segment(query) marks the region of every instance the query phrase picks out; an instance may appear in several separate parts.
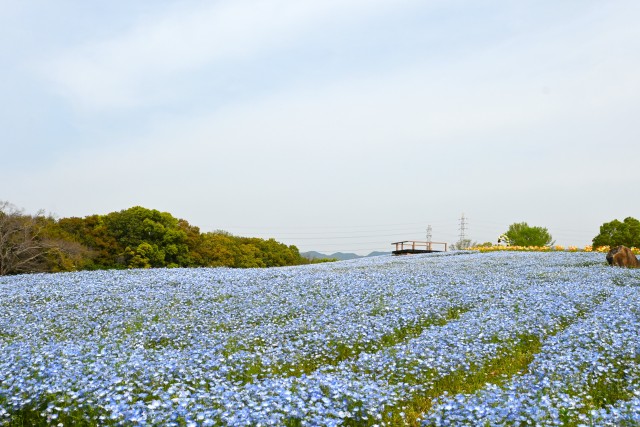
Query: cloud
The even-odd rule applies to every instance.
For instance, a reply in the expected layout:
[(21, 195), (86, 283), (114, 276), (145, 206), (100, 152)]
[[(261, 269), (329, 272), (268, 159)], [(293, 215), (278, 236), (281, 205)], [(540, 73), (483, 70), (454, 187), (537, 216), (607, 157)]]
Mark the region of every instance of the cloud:
[[(420, 148), (454, 144), (470, 147), (481, 144), (491, 150), (517, 154), (520, 145), (539, 150), (557, 145), (556, 135), (566, 134), (571, 123), (586, 121), (593, 127), (593, 117), (610, 118), (610, 111), (632, 109), (640, 95), (640, 85), (635, 77), (640, 66), (637, 56), (627, 56), (612, 52), (610, 46), (630, 50), (638, 45), (626, 30), (615, 27), (594, 28), (583, 21), (524, 34), (505, 42), (484, 46), (463, 56), (435, 62), (425, 55), (411, 63), (385, 71), (355, 76), (346, 75), (320, 86), (311, 85), (290, 87), (267, 96), (242, 100), (214, 111), (201, 111), (186, 118), (181, 115), (158, 116), (154, 131), (142, 141), (133, 138), (129, 145), (136, 151), (141, 143), (170, 150), (179, 141), (181, 147), (199, 154), (200, 160), (217, 154), (240, 158), (242, 153), (253, 152), (256, 158), (263, 159), (280, 152), (298, 154), (309, 147), (322, 147), (326, 151), (340, 150), (344, 158), (353, 159), (365, 150), (375, 149), (384, 154), (383, 161), (394, 157), (395, 143), (416, 153)], [(264, 11), (241, 12), (240, 8), (254, 4), (246, 0), (237, 4), (221, 3), (207, 13), (190, 12), (189, 19), (178, 16), (174, 22), (147, 24), (138, 36), (127, 35), (128, 44), (120, 39), (115, 45), (136, 53), (147, 43), (154, 28), (166, 35), (152, 40), (165, 40), (181, 32), (174, 28), (190, 28), (192, 32), (214, 31), (196, 23), (214, 15), (226, 23), (228, 34), (237, 31), (238, 24), (230, 23), (231, 18), (258, 21)], [(298, 9), (289, 2), (269, 2), (289, 8), (290, 17), (282, 18), (273, 30), (274, 23), (262, 24), (265, 28), (251, 30), (245, 41), (228, 48), (215, 50), (209, 57), (235, 56), (269, 42), (256, 39), (256, 34), (285, 32), (289, 34), (313, 16), (344, 10), (337, 4)], [(144, 80), (142, 72), (154, 68), (197, 67), (202, 59), (197, 53), (179, 52), (186, 59), (176, 66), (169, 59), (172, 55), (154, 54), (130, 65), (141, 69), (123, 73), (122, 78), (104, 79), (118, 86)], [(165, 48), (164, 42), (150, 43), (151, 50)], [(104, 101), (104, 96), (119, 92), (106, 90), (96, 102)], [(136, 87), (128, 92), (136, 99)], [(205, 48), (194, 48), (193, 52), (202, 52)], [(144, 147), (141, 152), (154, 152)], [(540, 139), (533, 142), (531, 134)], [(177, 41), (176, 52), (182, 43)]]
[[(458, 32), (457, 10), (440, 10), (433, 20), (445, 14), (457, 25), (451, 26), (412, 21), (411, 32), (430, 43), (407, 42), (403, 58), (376, 51), (377, 38), (371, 37), (372, 61), (355, 70), (346, 66), (362, 58), (360, 45), (334, 28), (353, 28), (359, 42), (369, 36), (385, 12), (404, 8), (393, 29), (412, 11), (420, 9), (416, 2), (366, 1), (295, 2), (238, 0), (217, 2), (204, 8), (164, 10), (161, 14), (140, 18), (137, 25), (111, 39), (89, 40), (48, 61), (56, 87), (81, 110), (97, 113), (84, 123), (102, 144), (81, 144), (49, 161), (45, 168), (28, 174), (5, 197), (23, 206), (20, 197), (42, 197), (37, 207), (64, 206), (63, 216), (119, 210), (136, 204), (169, 211), (209, 230), (230, 224), (294, 226), (298, 224), (358, 223), (360, 217), (378, 223), (397, 223), (397, 207), (414, 222), (433, 215), (455, 218), (464, 210), (475, 221), (500, 215), (500, 224), (523, 219), (537, 225), (571, 224), (580, 210), (582, 223), (596, 226), (614, 217), (614, 210), (637, 208), (637, 204), (611, 183), (621, 177), (633, 183), (640, 134), (636, 125), (640, 95), (640, 33), (631, 13), (625, 15), (620, 5), (567, 10), (554, 19), (537, 21), (556, 8), (554, 4), (524, 8), (523, 16), (535, 8), (536, 22), (502, 33), (484, 15), (473, 19), (470, 32)], [(196, 108), (191, 97), (177, 108), (148, 112), (139, 110), (154, 104), (173, 105), (186, 81), (199, 85), (219, 78), (220, 69), (241, 75), (251, 68), (258, 90), (215, 105)], [(302, 76), (285, 75), (277, 90), (261, 90), (269, 72), (289, 72), (285, 58), (309, 48), (313, 56), (343, 43), (350, 45), (342, 51), (335, 73), (320, 79), (309, 70)], [(409, 38), (404, 32), (385, 46), (389, 51)], [(215, 97), (222, 84), (202, 96)], [(482, 11), (495, 12), (495, 4)]]
[(140, 107), (172, 96), (172, 88), (166, 86), (175, 76), (188, 79), (191, 71), (212, 67), (212, 75), (221, 64), (246, 61), (256, 56), (263, 56), (296, 43), (308, 33), (314, 31), (330, 31), (326, 24), (334, 21), (361, 19), (365, 16), (378, 13), (399, 3), (388, 0), (327, 0), (320, 2), (303, 2), (292, 0), (224, 0), (209, 5), (189, 8), (171, 8), (162, 14), (141, 19), (135, 27), (108, 40), (92, 40), (52, 58), (43, 68), (56, 85), (59, 92), (72, 100), (80, 108), (109, 109)]
[[(241, 190), (249, 199), (263, 197), (273, 185), (280, 189), (276, 198), (282, 203), (319, 177), (332, 189), (347, 183), (365, 195), (380, 194), (380, 187), (372, 188), (368, 182), (378, 179), (394, 185), (429, 178), (436, 182), (446, 176), (448, 185), (431, 192), (445, 197), (452, 187), (471, 192), (491, 183), (503, 190), (522, 189), (540, 190), (559, 179), (570, 187), (574, 177), (589, 178), (578, 173), (621, 160), (599, 158), (603, 137), (630, 131), (626, 122), (619, 131), (610, 130), (619, 113), (632, 110), (640, 93), (632, 71), (639, 68), (628, 61), (627, 67), (600, 52), (605, 62), (583, 67), (584, 54), (566, 60), (564, 47), (552, 48), (548, 41), (534, 37), (519, 43), (436, 66), (428, 62), (364, 78), (345, 78), (320, 87), (297, 88), (190, 117), (160, 116), (149, 135), (131, 137), (116, 152), (109, 145), (87, 153), (86, 158), (117, 166), (117, 170), (132, 171), (132, 175), (112, 176), (111, 166), (102, 171), (81, 158), (70, 158), (50, 175), (70, 179), (79, 165), (86, 164), (77, 175), (91, 175), (106, 186), (99, 193), (110, 194), (109, 186), (118, 181), (118, 191), (134, 193), (144, 185), (150, 188), (162, 181), (161, 189), (175, 195), (186, 189), (213, 192), (230, 203)], [(504, 173), (516, 167), (524, 176), (530, 172), (536, 180), (504, 180)], [(386, 197), (404, 197), (411, 189), (389, 189)], [(626, 147), (628, 140), (607, 141), (610, 147)], [(540, 55), (554, 58), (541, 65)], [(339, 198), (329, 192), (323, 193), (326, 198)], [(127, 186), (129, 178), (141, 184)], [(233, 186), (226, 182), (233, 176)]]

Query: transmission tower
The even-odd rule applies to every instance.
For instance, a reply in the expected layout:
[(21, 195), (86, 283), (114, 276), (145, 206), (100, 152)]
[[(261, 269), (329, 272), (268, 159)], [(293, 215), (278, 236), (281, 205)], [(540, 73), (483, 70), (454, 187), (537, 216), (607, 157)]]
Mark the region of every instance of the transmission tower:
[(467, 220), (463, 212), (462, 215), (460, 219), (460, 229), (459, 227), (460, 233), (459, 241), (461, 244), (465, 244), (466, 236), (467, 224)]
[(426, 240), (427, 242), (431, 242), (432, 238), (432, 229), (431, 225), (428, 225), (426, 232)]

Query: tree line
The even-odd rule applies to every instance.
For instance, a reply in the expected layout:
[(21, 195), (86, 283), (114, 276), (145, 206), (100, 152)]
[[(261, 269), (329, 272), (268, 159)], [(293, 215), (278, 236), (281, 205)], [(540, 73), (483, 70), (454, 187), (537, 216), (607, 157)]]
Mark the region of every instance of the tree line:
[[(512, 246), (527, 246), (540, 247), (553, 245), (554, 242), (547, 228), (536, 226), (530, 226), (525, 222), (515, 223), (510, 225), (508, 230), (502, 234), (498, 240), (497, 244), (502, 242)], [(494, 242), (486, 242), (481, 244), (477, 242), (472, 242), (471, 239), (463, 239), (450, 246), (453, 249), (463, 250), (473, 247), (490, 247), (497, 243)]]
[[(273, 239), (235, 236), (224, 231), (203, 232), (183, 219), (175, 218), (169, 213), (138, 206), (104, 215), (91, 215), (83, 218), (75, 217), (57, 219), (40, 211), (34, 215), (29, 215), (7, 202), (0, 202), (0, 275), (40, 272), (56, 272), (82, 270), (176, 267), (227, 267), (244, 268), (267, 267), (307, 264), (312, 261), (301, 256), (296, 246), (288, 246)], [(624, 245), (630, 247), (640, 247), (640, 221), (628, 216), (623, 221), (615, 220), (603, 224), (598, 235), (593, 238), (593, 247)], [(524, 222), (512, 224), (504, 235), (508, 237), (511, 245), (524, 246), (548, 246), (553, 244), (552, 237), (545, 227), (533, 227)], [(464, 249), (472, 244), (468, 241), (453, 245), (458, 249)]]
[(0, 202), (0, 275), (5, 275), (36, 272), (55, 272), (81, 270), (176, 267), (235, 267), (239, 268), (268, 267), (305, 264), (311, 261), (301, 256), (296, 246), (288, 246), (273, 239), (235, 236), (224, 231), (204, 232), (182, 219), (175, 218), (169, 213), (138, 206), (104, 215), (91, 215), (83, 218), (75, 217), (57, 219), (41, 211), (33, 215), (26, 214), (8, 202)]
[[(592, 245), (594, 248), (607, 246), (612, 247), (623, 245), (629, 247), (633, 247), (640, 248), (640, 221), (632, 217), (628, 217), (621, 221), (616, 219), (600, 226), (599, 234), (592, 239)], [(546, 227), (530, 226), (525, 222), (511, 224), (506, 232), (501, 237), (506, 237), (506, 242), (511, 245), (516, 246), (550, 246), (554, 244), (552, 237)], [(493, 243), (487, 242), (482, 244), (472, 243), (470, 239), (460, 241), (453, 245), (453, 249), (464, 249), (474, 246), (492, 246)]]

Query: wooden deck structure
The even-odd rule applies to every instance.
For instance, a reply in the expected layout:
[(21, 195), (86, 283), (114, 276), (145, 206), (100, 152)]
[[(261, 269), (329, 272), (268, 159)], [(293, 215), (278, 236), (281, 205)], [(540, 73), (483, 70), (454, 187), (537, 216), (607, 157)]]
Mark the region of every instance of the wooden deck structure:
[(401, 241), (392, 243), (392, 245), (395, 245), (395, 250), (391, 253), (394, 255), (417, 254), (424, 253), (440, 252), (447, 251), (447, 243), (441, 242), (412, 241)]

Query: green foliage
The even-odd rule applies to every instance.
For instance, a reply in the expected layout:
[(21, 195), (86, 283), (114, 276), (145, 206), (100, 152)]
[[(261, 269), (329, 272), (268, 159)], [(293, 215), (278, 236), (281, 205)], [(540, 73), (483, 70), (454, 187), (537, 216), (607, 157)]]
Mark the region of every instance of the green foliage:
[(71, 217), (58, 220), (58, 225), (69, 237), (68, 239), (79, 243), (92, 250), (91, 256), (85, 259), (83, 269), (87, 269), (91, 270), (116, 268), (116, 259), (121, 256), (118, 241), (109, 231), (104, 223), (104, 216), (98, 215), (93, 215), (83, 218)]
[(45, 218), (40, 219), (43, 226), (43, 237), (47, 247), (46, 258), (46, 267), (43, 271), (56, 272), (69, 271), (87, 269), (92, 265), (92, 260), (95, 255), (88, 247), (77, 241), (59, 225), (59, 222), (50, 217)]
[(552, 237), (546, 228), (534, 226), (530, 226), (525, 222), (510, 224), (509, 229), (505, 234), (509, 240), (511, 245), (516, 246), (549, 246), (553, 244)]
[(266, 240), (257, 238), (238, 237), (222, 231), (201, 234), (200, 244), (194, 252), (202, 266), (208, 266), (213, 267), (224, 266), (242, 268), (254, 268), (304, 264), (310, 262), (299, 254), (297, 247), (293, 246), (288, 246), (271, 239)]
[(600, 228), (600, 232), (592, 241), (594, 247), (607, 246), (616, 247), (614, 246), (624, 245), (630, 247), (640, 247), (640, 221), (631, 217), (626, 217), (622, 223), (616, 219), (610, 222), (603, 224)]
[(137, 206), (129, 209), (111, 213), (104, 217), (104, 224), (108, 233), (116, 239), (118, 245), (117, 252), (122, 257), (117, 259), (117, 264), (122, 267), (133, 268), (165, 267), (172, 266), (188, 266), (190, 259), (188, 255), (190, 249), (187, 244), (188, 238), (186, 231), (181, 226), (180, 221), (168, 213)]
[(236, 261), (239, 256), (240, 249), (235, 243), (232, 236), (225, 233), (213, 232), (201, 234), (196, 250), (198, 261), (200, 265), (209, 267), (232, 266), (236, 266)]
[(185, 220), (175, 218), (171, 214), (138, 206), (105, 215), (93, 215), (82, 218), (76, 217), (57, 219), (39, 214), (35, 216), (27, 215), (5, 201), (0, 203), (0, 275), (30, 272), (51, 272), (81, 270), (169, 267), (221, 267), (254, 268), (306, 264), (312, 262), (301, 256), (297, 248), (280, 243), (273, 239), (238, 237), (224, 231), (201, 233), (198, 227), (192, 226)]

